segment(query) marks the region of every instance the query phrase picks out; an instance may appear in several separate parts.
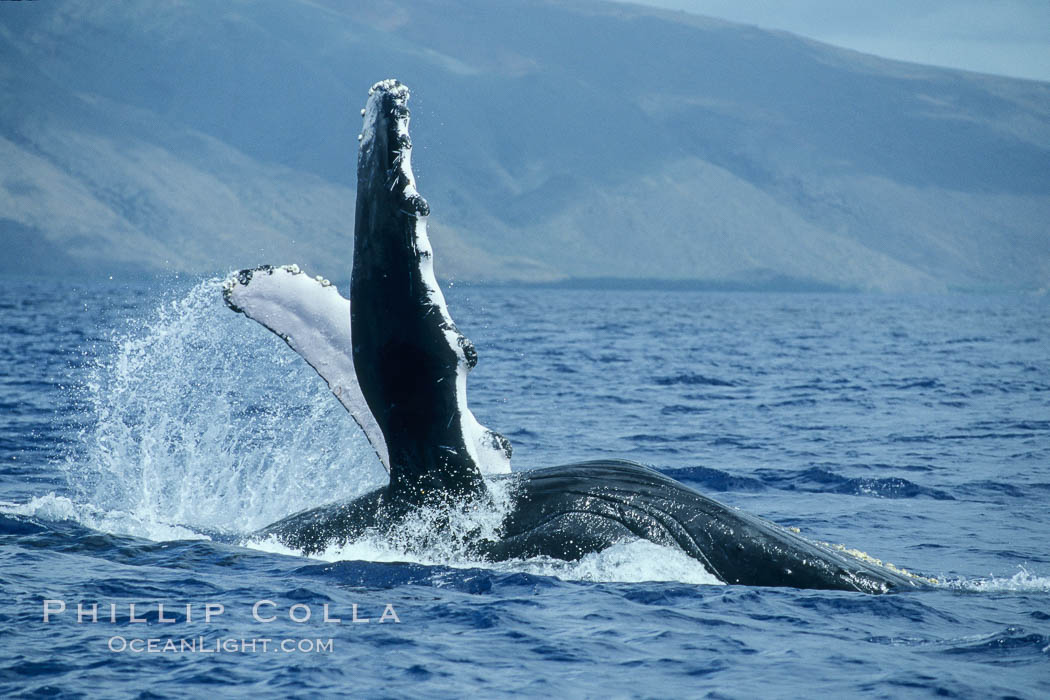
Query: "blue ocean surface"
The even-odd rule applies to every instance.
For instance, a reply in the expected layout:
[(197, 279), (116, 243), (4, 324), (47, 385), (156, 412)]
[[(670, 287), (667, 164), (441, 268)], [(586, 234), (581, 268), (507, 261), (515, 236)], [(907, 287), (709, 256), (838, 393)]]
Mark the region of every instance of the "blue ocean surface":
[(370, 490), (386, 477), (371, 448), (320, 378), (279, 339), (221, 304), (219, 280), (87, 281), (0, 278), (0, 695), (7, 697), (185, 697), (220, 696), (509, 697), (1050, 697), (1050, 298), (1019, 296), (892, 296), (450, 286), (449, 310), (481, 355), (468, 387), (477, 419), (513, 441), (515, 470), (608, 456), (646, 463), (725, 503), (937, 579), (933, 589), (886, 595), (719, 585), (698, 563), (673, 550), (642, 542), (626, 543), (571, 564), (543, 558), (492, 565), (468, 559), (452, 542), (411, 553), (393, 543), (366, 539), (309, 559), (243, 536), (285, 515)]

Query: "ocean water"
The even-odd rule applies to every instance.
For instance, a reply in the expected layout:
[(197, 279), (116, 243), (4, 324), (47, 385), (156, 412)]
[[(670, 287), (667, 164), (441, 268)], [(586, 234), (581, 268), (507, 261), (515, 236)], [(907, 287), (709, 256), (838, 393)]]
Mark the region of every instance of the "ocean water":
[(244, 534), (299, 509), (364, 492), (383, 482), (384, 473), (357, 428), (311, 370), (275, 336), (222, 306), (218, 280), (134, 282), (0, 279), (0, 696), (155, 697), (333, 695), (371, 696), (756, 697), (1049, 697), (1050, 674), (1050, 299), (1018, 296), (885, 296), (450, 287), (446, 290), (452, 315), (480, 352), (468, 391), (478, 420), (511, 438), (516, 470), (606, 456), (646, 463), (726, 503), (939, 579), (933, 590), (887, 595), (725, 586), (679, 552), (642, 542), (623, 544), (574, 564), (540, 559), (489, 565), (466, 558), (453, 541), (410, 555), (396, 542), (365, 540), (306, 559), (270, 543), (245, 543)]

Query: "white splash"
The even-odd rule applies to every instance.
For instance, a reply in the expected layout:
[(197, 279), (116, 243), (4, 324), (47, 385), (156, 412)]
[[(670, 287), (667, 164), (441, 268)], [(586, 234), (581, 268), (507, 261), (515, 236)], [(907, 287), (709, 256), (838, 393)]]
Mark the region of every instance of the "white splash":
[[(108, 351), (103, 351), (80, 398), (95, 423), (83, 433), (83, 442), (65, 465), (75, 503), (93, 504), (71, 514), (86, 525), (107, 531), (154, 537), (166, 524), (194, 530), (246, 533), (304, 508), (366, 492), (387, 478), (363, 434), (331, 396), (318, 376), (276, 337), (230, 313), (221, 303), (221, 279), (201, 282), (184, 297), (164, 303), (137, 329), (112, 336)], [(116, 516), (100, 519), (90, 509)]]
[[(507, 479), (488, 482), (490, 502), (465, 508), (447, 505), (421, 508), (413, 513), (393, 532), (369, 533), (344, 545), (333, 545), (313, 557), (326, 561), (361, 560), (382, 562), (409, 561), (429, 565), (472, 566), (488, 566), (470, 558), (471, 543), (477, 539), (496, 539), (499, 535), (499, 529), (513, 502), (512, 485)], [(272, 537), (263, 541), (247, 542), (247, 546), (273, 552), (299, 555), (298, 551), (290, 550)]]
[(177, 524), (161, 522), (154, 519), (143, 519), (133, 514), (117, 510), (105, 510), (88, 503), (77, 503), (67, 497), (57, 495), (52, 492), (44, 496), (35, 498), (24, 504), (0, 502), (0, 513), (30, 517), (44, 521), (58, 522), (67, 520), (76, 522), (86, 527), (106, 533), (131, 535), (157, 541), (211, 539), (205, 535)]
[(614, 545), (602, 551), (588, 554), (574, 563), (545, 557), (541, 557), (498, 564), (497, 568), (508, 570), (517, 570), (569, 580), (630, 583), (653, 581), (671, 581), (701, 585), (725, 585), (722, 581), (710, 572), (699, 562), (678, 549), (657, 544), (646, 540), (638, 539)]
[(998, 577), (994, 576), (984, 579), (969, 579), (945, 580), (941, 585), (946, 588), (956, 590), (982, 593), (1001, 592), (1034, 592), (1039, 593), (1050, 592), (1050, 576), (1040, 576), (1030, 571), (1023, 566), (1019, 566), (1019, 571), (1010, 577)]

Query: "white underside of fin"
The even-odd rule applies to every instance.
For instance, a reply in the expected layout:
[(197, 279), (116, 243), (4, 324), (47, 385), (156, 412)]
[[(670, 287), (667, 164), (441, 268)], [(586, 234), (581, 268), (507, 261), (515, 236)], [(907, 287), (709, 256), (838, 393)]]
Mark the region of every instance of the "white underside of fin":
[[(385, 468), (389, 471), (389, 455), (383, 434), (369, 409), (359, 386), (352, 356), (350, 320), (350, 301), (339, 294), (337, 288), (326, 280), (311, 277), (295, 265), (264, 267), (252, 271), (247, 283), (242, 282), (244, 272), (233, 275), (224, 283), (227, 303), (280, 337), (324, 379), (335, 396), (363, 430)], [(466, 368), (462, 365), (457, 385), (465, 438), (482, 473), (510, 473), (509, 459), (493, 442), (490, 432), (479, 424), (466, 405)]]
[(255, 269), (245, 285), (234, 274), (226, 281), (227, 298), (236, 308), (280, 337), (324, 379), (333, 393), (362, 429), (385, 467), (389, 472), (389, 456), (383, 435), (368, 407), (358, 383), (352, 357), (350, 318), (350, 301), (339, 294), (337, 288), (324, 280), (310, 277), (294, 265)]

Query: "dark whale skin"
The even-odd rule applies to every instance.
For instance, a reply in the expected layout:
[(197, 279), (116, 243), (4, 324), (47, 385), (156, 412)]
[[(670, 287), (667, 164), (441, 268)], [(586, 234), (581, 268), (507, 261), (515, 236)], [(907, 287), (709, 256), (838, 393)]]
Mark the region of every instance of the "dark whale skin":
[(370, 90), (366, 130), (359, 152), (353, 264), (351, 280), (351, 327), (353, 359), (362, 393), (385, 438), (390, 458), (390, 490), (402, 501), (421, 504), (433, 498), (460, 498), (484, 492), (480, 470), (471, 456), (464, 431), (457, 379), (477, 362), (472, 343), (459, 333), (444, 307), (444, 300), (430, 270), (432, 254), (420, 221), (430, 212), (426, 202), (415, 190), (407, 163), (412, 146), (408, 136), (407, 88), (395, 81), (382, 81)]
[[(525, 471), (494, 478), (511, 480), (511, 503), (496, 539), (479, 539), (471, 544), (471, 554), (483, 560), (498, 561), (544, 556), (571, 561), (626, 540), (640, 538), (679, 549), (699, 561), (722, 581), (730, 584), (840, 590), (880, 593), (926, 587), (924, 579), (889, 569), (811, 541), (783, 527), (720, 503), (644, 465), (618, 460), (601, 460)], [(390, 495), (385, 487), (361, 497), (296, 514), (261, 530), (259, 536), (274, 536), (285, 545), (310, 555), (334, 545), (341, 546), (370, 532), (391, 536), (414, 509)]]

